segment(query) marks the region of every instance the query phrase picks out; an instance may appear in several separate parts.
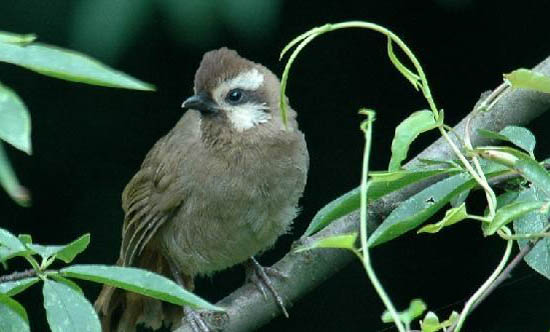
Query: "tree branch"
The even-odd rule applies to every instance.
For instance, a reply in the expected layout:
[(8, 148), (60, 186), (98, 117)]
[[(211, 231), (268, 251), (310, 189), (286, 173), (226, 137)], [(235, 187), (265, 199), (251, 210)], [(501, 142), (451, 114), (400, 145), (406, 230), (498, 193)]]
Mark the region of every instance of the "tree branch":
[[(297, 300), (319, 285), (349, 263), (353, 258), (352, 254), (344, 250), (318, 249), (297, 254), (291, 252), (273, 266), (290, 277), (286, 280), (273, 280), (274, 286), (288, 305)], [(525, 125), (550, 108), (550, 94), (544, 94), (526, 90), (508, 90), (488, 112), (472, 112), (454, 128), (454, 132), (463, 137), (466, 120), (473, 115), (470, 125), (472, 145), (490, 144), (489, 140), (477, 134), (477, 129), (482, 128), (498, 132), (507, 125)], [(281, 313), (272, 298), (265, 300), (252, 284), (246, 284), (216, 304), (227, 309), (228, 321), (224, 326), (224, 331), (247, 331), (259, 328)], [(373, 230), (380, 223), (384, 216), (389, 214), (400, 202), (440, 179), (431, 179), (408, 187), (403, 190), (389, 194), (374, 202), (370, 205), (369, 229)], [(310, 238), (300, 240), (300, 245), (324, 237), (357, 231), (359, 223), (358, 210), (335, 221), (329, 226)], [(405, 168), (418, 166), (421, 159), (450, 160), (455, 158), (448, 144), (440, 138), (407, 164)], [(550, 57), (533, 68), (538, 72), (550, 76)], [(192, 331), (187, 324), (175, 330), (178, 332)], [(483, 93), (475, 108), (490, 94)], [(214, 315), (213, 320), (217, 319)]]

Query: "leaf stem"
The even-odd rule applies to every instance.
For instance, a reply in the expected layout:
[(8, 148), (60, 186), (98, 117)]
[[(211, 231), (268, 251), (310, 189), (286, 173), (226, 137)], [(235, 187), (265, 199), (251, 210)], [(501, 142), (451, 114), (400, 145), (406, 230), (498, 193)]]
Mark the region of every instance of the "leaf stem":
[(368, 179), (369, 160), (372, 138), (372, 123), (374, 120), (374, 111), (361, 111), (359, 112), (365, 114), (369, 117), (362, 123), (361, 128), (365, 135), (365, 148), (363, 160), (360, 202), (361, 200), (360, 217), (360, 235), (362, 255), (360, 254), (358, 250), (354, 252), (360, 257), (369, 279), (388, 311), (391, 315), (396, 326), (399, 331), (403, 332), (407, 331), (402, 322), (394, 306), (377, 277), (371, 264), (367, 241), (367, 193), (369, 184)]
[[(504, 255), (497, 267), (489, 277), (482, 285), (466, 303), (463, 310), (460, 315), (458, 320), (455, 326), (450, 328), (448, 332), (459, 332), (462, 327), (467, 316), (477, 305), (480, 300), (484, 298), (486, 291), (491, 289), (491, 287), (504, 269), (507, 262), (510, 256), (512, 249), (513, 241), (508, 239)], [(501, 228), (501, 230), (511, 236), (511, 231), (505, 226)]]

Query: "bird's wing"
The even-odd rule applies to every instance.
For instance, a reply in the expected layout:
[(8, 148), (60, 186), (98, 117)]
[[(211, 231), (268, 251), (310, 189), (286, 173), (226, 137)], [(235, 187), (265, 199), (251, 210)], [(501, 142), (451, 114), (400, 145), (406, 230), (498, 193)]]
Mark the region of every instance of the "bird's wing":
[(183, 196), (176, 180), (178, 166), (177, 153), (170, 151), (176, 147), (162, 139), (155, 145), (146, 158), (138, 172), (127, 185), (122, 196), (123, 208), (125, 212), (125, 217), (122, 234), (121, 259), (124, 266), (135, 265), (137, 258), (161, 226), (171, 218), (183, 201)]

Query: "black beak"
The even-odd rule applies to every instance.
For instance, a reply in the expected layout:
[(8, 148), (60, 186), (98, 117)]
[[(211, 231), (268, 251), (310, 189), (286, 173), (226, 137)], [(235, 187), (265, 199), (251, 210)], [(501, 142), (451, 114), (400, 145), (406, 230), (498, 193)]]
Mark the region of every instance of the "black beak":
[(190, 97), (183, 102), (181, 107), (185, 110), (192, 109), (197, 110), (204, 114), (209, 114), (216, 113), (218, 110), (216, 103), (205, 93), (200, 93)]

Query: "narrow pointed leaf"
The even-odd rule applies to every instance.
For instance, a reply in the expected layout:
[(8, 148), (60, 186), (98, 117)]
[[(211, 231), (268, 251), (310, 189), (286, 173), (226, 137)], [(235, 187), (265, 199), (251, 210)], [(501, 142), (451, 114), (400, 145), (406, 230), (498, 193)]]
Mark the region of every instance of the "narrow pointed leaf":
[(546, 169), (530, 156), (516, 149), (509, 147), (496, 147), (481, 147), (474, 149), (477, 151), (485, 158), (507, 166), (512, 168), (523, 176), (527, 180), (531, 182), (540, 189), (550, 198), (550, 175)]
[(401, 163), (406, 159), (410, 144), (422, 133), (428, 131), (437, 127), (437, 123), (431, 111), (427, 110), (421, 110), (413, 113), (396, 127), (395, 134), (392, 143), (392, 154), (388, 170), (393, 171), (397, 170), (401, 167)]
[[(419, 192), (400, 204), (382, 223), (367, 240), (370, 248), (393, 239), (419, 226), (432, 216), (450, 201), (454, 197), (464, 191), (474, 188), (478, 183), (465, 173), (461, 173), (440, 181)], [(500, 175), (505, 174), (506, 168), (497, 164), (491, 164), (487, 169), (486, 176), (489, 178)]]
[(10, 63), (35, 71), (44, 75), (66, 80), (70, 81), (102, 86), (153, 91), (154, 87), (119, 71), (114, 70), (103, 64), (85, 55), (69, 50), (44, 44), (34, 43), (22, 46), (14, 44), (0, 43), (0, 61)]
[(190, 292), (184, 289), (171, 280), (163, 276), (141, 269), (126, 267), (98, 265), (74, 265), (61, 270), (62, 274), (67, 277), (74, 278), (102, 283), (165, 301), (178, 305), (188, 305), (204, 309), (221, 311), (222, 309), (211, 304)]
[(514, 126), (507, 126), (502, 130), (498, 133), (488, 130), (482, 129), (478, 129), (478, 133), (487, 138), (501, 140), (510, 142), (528, 152), (530, 156), (533, 156), (536, 140), (534, 135), (527, 128)]
[(44, 304), (49, 325), (52, 332), (71, 332), (75, 331), (96, 332), (101, 332), (101, 326), (97, 314), (92, 305), (82, 294), (65, 284), (51, 280), (45, 279), (43, 288)]
[(30, 117), (27, 108), (17, 94), (12, 90), (4, 85), (0, 84), (0, 138), (16, 148), (25, 152), (31, 155), (31, 143), (30, 136), (31, 130)]
[(392, 63), (396, 68), (413, 86), (418, 91), (420, 87), (420, 77), (407, 68), (406, 66), (402, 64), (393, 51), (391, 38), (388, 37), (387, 42), (387, 50), (389, 58)]
[(349, 234), (345, 234), (332, 236), (320, 239), (309, 244), (303, 246), (296, 249), (295, 252), (300, 252), (309, 250), (317, 248), (331, 248), (348, 249), (352, 250), (355, 249), (355, 243), (357, 239), (357, 233), (353, 233)]
[(435, 224), (429, 224), (424, 226), (417, 231), (417, 233), (435, 233), (439, 232), (443, 228), (455, 224), (467, 218), (468, 216), (466, 209), (465, 203), (463, 203), (458, 207), (447, 210), (445, 216), (442, 220)]
[(11, 281), (0, 283), (0, 293), (4, 294), (11, 297), (23, 291), (34, 284), (39, 281), (39, 277), (29, 277), (21, 280)]
[(526, 202), (515, 202), (504, 206), (498, 209), (494, 218), (488, 226), (484, 227), (483, 231), (485, 236), (493, 235), (500, 228), (530, 212), (537, 210), (541, 213), (544, 213), (544, 211), (540, 211), (546, 206), (546, 211), (548, 208), (548, 203), (537, 201), (530, 201)]
[(25, 44), (27, 44), (32, 42), (36, 39), (36, 35), (32, 34), (23, 34), (25, 35), (10, 33), (11, 32), (0, 31), (0, 42), (3, 43)]
[(550, 93), (550, 77), (544, 75), (533, 71), (528, 69), (521, 68), (513, 71), (513, 72), (503, 75), (506, 80), (515, 88), (524, 88), (531, 89), (537, 91), (546, 93)]
[(70, 263), (78, 254), (85, 250), (88, 245), (90, 241), (90, 233), (83, 235), (76, 240), (66, 245), (49, 245), (29, 244), (26, 246), (38, 254), (44, 259), (46, 259), (54, 255), (59, 259), (66, 263)]
[(13, 299), (3, 294), (0, 294), (0, 331), (5, 332), (29, 332), (30, 330), (27, 314), (23, 306)]
[(30, 195), (25, 187), (21, 186), (15, 174), (9, 161), (2, 142), (0, 140), (0, 185), (16, 203), (24, 207), (30, 206)]
[(533, 156), (536, 143), (536, 138), (529, 129), (523, 127), (513, 126), (507, 126), (499, 132), (502, 136), (503, 135), (509, 139), (509, 141), (526, 151), (532, 156)]
[[(443, 169), (421, 170), (399, 170), (391, 172), (369, 172), (370, 182), (367, 196), (369, 201), (375, 200), (387, 194), (433, 176), (444, 174), (455, 174), (460, 171), (455, 168), (447, 168)], [(333, 221), (358, 209), (360, 205), (360, 188), (358, 187), (330, 202), (317, 212), (304, 234), (304, 236), (309, 236), (329, 225)]]

